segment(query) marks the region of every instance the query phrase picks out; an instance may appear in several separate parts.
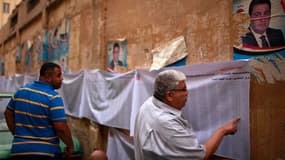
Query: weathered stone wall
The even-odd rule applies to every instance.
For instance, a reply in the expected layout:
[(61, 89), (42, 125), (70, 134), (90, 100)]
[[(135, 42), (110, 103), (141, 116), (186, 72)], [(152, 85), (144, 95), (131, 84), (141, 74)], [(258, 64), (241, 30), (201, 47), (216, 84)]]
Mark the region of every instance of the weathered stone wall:
[(108, 130), (108, 128), (104, 126), (98, 124), (87, 119), (80, 119), (68, 116), (68, 123), (71, 129), (73, 135), (75, 135), (79, 140), (83, 148), (84, 153), (83, 158), (83, 159), (87, 159), (91, 152), (95, 150), (95, 149), (99, 149), (106, 150), (107, 146)]
[[(98, 0), (94, 1), (88, 0), (79, 1), (75, 0), (66, 0), (64, 1), (56, 1), (46, 6), (42, 1), (37, 8), (28, 14), (19, 14), (19, 19), (17, 28), (15, 32), (10, 32), (9, 27), (6, 28), (0, 40), (4, 44), (0, 46), (5, 48), (10, 40), (4, 39), (13, 33), (17, 44), (21, 43), (39, 34), (42, 30), (54, 27), (66, 17), (71, 17), (70, 45), (69, 58), (69, 67), (71, 71), (76, 71), (86, 68), (96, 68), (105, 69), (107, 60), (106, 49), (106, 41), (116, 39), (125, 38), (128, 43), (127, 61), (128, 65), (127, 71), (139, 67), (149, 67), (152, 62), (152, 56), (150, 52), (153, 48), (157, 47), (162, 44), (181, 35), (185, 37), (189, 55), (187, 59), (188, 64), (230, 60), (232, 59), (232, 41), (230, 36), (231, 30), (231, 2), (224, 0), (201, 2), (185, 0), (175, 1), (147, 0), (143, 2), (126, 0), (116, 1), (108, 1)], [(26, 13), (26, 6), (20, 7), (18, 12)], [(21, 73), (21, 71), (15, 70), (10, 73)], [(28, 22), (26, 19), (32, 19)], [(33, 70), (37, 70), (36, 66)], [(140, 61), (137, 60), (139, 56)]]
[[(93, 68), (105, 69), (107, 64), (107, 41), (112, 40), (125, 38), (128, 44), (127, 51), (127, 70), (132, 70), (136, 68), (145, 68), (150, 67), (152, 60), (151, 50), (181, 35), (185, 37), (188, 50), (187, 64), (202, 63), (232, 60), (232, 51), (233, 41), (236, 37), (231, 34), (236, 31), (231, 29), (235, 25), (232, 20), (232, 1), (224, 0), (206, 0), (202, 1), (192, 0), (146, 0), (142, 1), (138, 0), (42, 0), (35, 10), (28, 14), (19, 14), (19, 20), (15, 30), (11, 30), (9, 25), (4, 26), (0, 32), (0, 58), (5, 58), (5, 75), (13, 75), (16, 73), (24, 73), (26, 70), (24, 64), (23, 56), (20, 62), (16, 64), (15, 59), (18, 45), (28, 40), (32, 40), (44, 30), (55, 27), (66, 17), (70, 17), (70, 37), (69, 41), (68, 66), (70, 71), (74, 72), (84, 69), (95, 69)], [(251, 154), (253, 159), (263, 159), (258, 156), (260, 152), (267, 153), (272, 151), (272, 154), (268, 155), (267, 159), (276, 159), (275, 155), (279, 155), (285, 151), (274, 146), (282, 146), (281, 141), (275, 141), (271, 143), (267, 143), (273, 135), (282, 139), (282, 135), (272, 130), (264, 130), (271, 135), (263, 135), (263, 130), (271, 126), (271, 125), (284, 132), (279, 124), (281, 115), (278, 119), (273, 119), (275, 114), (284, 112), (281, 101), (282, 97), (276, 97), (274, 101), (263, 99), (262, 104), (258, 103), (260, 99), (254, 95), (268, 95), (266, 89), (279, 92), (278, 88), (283, 87), (285, 82), (272, 85), (265, 85), (265, 89), (258, 83), (253, 82), (251, 101), (251, 142), (254, 147)], [(71, 127), (73, 134), (79, 138), (84, 150), (84, 158), (85, 160), (94, 148), (106, 149), (107, 135), (107, 128), (99, 125), (87, 119), (81, 119), (69, 117), (68, 121)], [(29, 72), (36, 72), (39, 68), (40, 64), (36, 64), (36, 55), (33, 60), (33, 65)], [(25, 4), (22, 9), (20, 5), (18, 12), (25, 12)], [(265, 116), (268, 123), (260, 123)], [(278, 110), (271, 109), (272, 105)], [(267, 110), (273, 111), (268, 114)], [(259, 141), (260, 138), (265, 141)]]
[[(28, 14), (26, 2), (25, 4), (24, 2), (12, 16), (18, 15), (17, 24), (13, 29), (8, 23), (0, 30), (0, 58), (3, 58), (5, 63), (5, 75), (9, 75), (11, 76), (17, 73), (26, 73), (24, 72), (34, 73), (38, 71), (41, 64), (36, 62), (39, 55), (33, 52), (32, 61), (32, 66), (27, 69), (25, 65), (25, 55), (21, 56), (20, 62), (16, 62), (17, 46), (21, 45), (28, 41), (32, 42), (47, 29), (53, 28), (63, 21), (66, 17), (70, 17), (70, 27), (69, 66), (71, 71), (76, 71), (88, 68), (104, 68), (104, 53), (99, 53), (104, 46), (101, 39), (103, 32), (101, 32), (103, 25), (102, 20), (104, 8), (100, 7), (105, 4), (100, 1), (86, 0), (67, 0), (63, 1), (42, 1), (32, 10)], [(69, 117), (68, 122), (73, 133), (79, 140), (83, 147), (84, 153), (84, 159), (86, 159), (93, 149), (97, 148), (106, 150), (107, 135), (108, 131), (107, 127), (101, 126), (87, 119), (78, 119), (73, 117)], [(101, 57), (95, 57), (94, 51)]]
[[(8, 40), (4, 38), (11, 34), (9, 25), (4, 32), (4, 36), (0, 40), (5, 51), (0, 54), (5, 54), (5, 64), (5, 75), (11, 75), (27, 71), (24, 66), (24, 62), (23, 55), (20, 63), (15, 64), (16, 46), (34, 38), (40, 34), (44, 29), (52, 28), (59, 24), (68, 15), (71, 21), (70, 32), (70, 40), (68, 60), (69, 70), (74, 71), (97, 68), (105, 69), (107, 61), (107, 41), (116, 39), (125, 38), (128, 44), (127, 63), (127, 70), (132, 70), (141, 67), (149, 67), (152, 62), (151, 50), (168, 41), (182, 35), (185, 37), (189, 54), (187, 60), (188, 64), (209, 62), (231, 60), (232, 50), (230, 36), (231, 2), (226, 0), (208, 0), (203, 2), (192, 0), (181, 0), (177, 1), (165, 0), (148, 0), (144, 1), (134, 0), (122, 0), (118, 1), (114, 0), (107, 1), (103, 0), (66, 0), (62, 1), (43, 1), (33, 10), (29, 13), (26, 12), (27, 8), (25, 3), (19, 8), (18, 13), (19, 18), (17, 26), (14, 32), (13, 38)], [(92, 122), (86, 119), (79, 119), (70, 117), (69, 121), (73, 134), (77, 136), (83, 146), (85, 152), (84, 157), (86, 158), (94, 148), (106, 149), (107, 133), (107, 129)], [(32, 66), (28, 71), (35, 72), (39, 69), (40, 64), (36, 63), (37, 55), (34, 55)]]
[(143, 2), (139, 1), (124, 0), (122, 1), (108, 1), (106, 9), (106, 13), (105, 42), (110, 39), (126, 38), (128, 42), (128, 55), (127, 57), (128, 69), (133, 69), (136, 67), (149, 67), (152, 61), (152, 56), (149, 51), (161, 44), (181, 35), (185, 36), (189, 54), (187, 61), (188, 64), (230, 60), (232, 59), (232, 50), (230, 33), (231, 23), (230, 25), (231, 15), (231, 1), (218, 0), (208, 1), (203, 1), (183, 0), (175, 1), (147, 0)]

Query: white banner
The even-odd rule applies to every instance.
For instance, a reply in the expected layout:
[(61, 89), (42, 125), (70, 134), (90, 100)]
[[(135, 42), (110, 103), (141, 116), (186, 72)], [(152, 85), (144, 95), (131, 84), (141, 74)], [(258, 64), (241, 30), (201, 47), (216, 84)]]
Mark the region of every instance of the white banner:
[[(178, 67), (172, 68), (184, 72), (187, 78), (187, 86), (189, 93), (186, 105), (183, 110), (183, 115), (192, 125), (197, 134), (199, 140), (202, 144), (217, 128), (231, 119), (238, 116), (242, 118), (239, 124), (239, 130), (234, 136), (228, 136), (224, 139), (217, 152), (219, 154), (233, 158), (246, 160), (250, 158), (249, 133), (249, 61), (235, 61), (233, 62), (224, 62)], [(153, 84), (156, 74), (161, 71), (170, 68), (163, 68), (162, 70), (156, 71), (150, 71), (146, 69), (141, 69), (123, 74), (106, 72), (107, 71), (93, 70), (89, 71), (85, 70), (77, 73), (69, 74), (64, 75), (63, 87), (59, 90), (64, 99), (66, 114), (81, 118), (87, 118), (106, 126), (126, 129), (130, 129), (131, 136), (133, 134), (134, 124), (136, 115), (140, 107), (145, 100), (153, 94)], [(23, 75), (25, 76), (5, 77), (0, 77), (0, 91), (14, 91), (21, 86), (36, 79), (37, 75)]]

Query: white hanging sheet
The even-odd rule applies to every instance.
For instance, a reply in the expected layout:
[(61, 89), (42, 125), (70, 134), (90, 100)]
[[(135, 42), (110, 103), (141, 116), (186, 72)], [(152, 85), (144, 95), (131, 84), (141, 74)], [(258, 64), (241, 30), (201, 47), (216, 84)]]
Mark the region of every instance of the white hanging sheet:
[[(233, 158), (246, 160), (250, 158), (249, 133), (249, 65), (249, 61), (235, 61), (231, 62), (222, 62), (179, 67), (172, 68), (184, 72), (187, 77), (187, 86), (189, 93), (186, 105), (183, 110), (183, 115), (193, 126), (201, 143), (203, 143), (220, 125), (237, 116), (241, 117), (239, 124), (239, 130), (235, 135), (226, 137), (222, 142), (217, 152), (219, 154)], [(106, 126), (126, 129), (130, 129), (131, 136), (134, 132), (134, 124), (136, 115), (141, 105), (147, 98), (153, 94), (153, 84), (156, 74), (161, 71), (170, 68), (165, 68), (155, 71), (150, 71), (146, 69), (140, 69), (126, 73), (120, 74), (97, 70), (86, 70), (76, 73), (64, 75), (63, 87), (59, 90), (64, 99), (66, 114), (80, 118), (87, 118)], [(37, 79), (38, 75), (18, 75), (14, 77), (0, 77), (0, 91), (16, 91), (16, 89), (25, 84)]]

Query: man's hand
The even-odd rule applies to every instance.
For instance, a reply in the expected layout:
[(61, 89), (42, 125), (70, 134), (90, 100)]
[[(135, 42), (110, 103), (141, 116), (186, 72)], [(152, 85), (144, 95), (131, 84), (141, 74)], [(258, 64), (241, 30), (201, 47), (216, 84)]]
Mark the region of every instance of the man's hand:
[(70, 130), (66, 122), (56, 122), (54, 123), (54, 127), (55, 129), (57, 134), (61, 140), (65, 143), (67, 147), (65, 149), (65, 154), (64, 152), (65, 159), (67, 159), (72, 155), (74, 148), (72, 137)]
[(234, 134), (237, 132), (238, 126), (237, 128), (237, 123), (240, 119), (240, 117), (236, 117), (238, 118), (235, 118), (231, 120), (222, 126), (221, 129), (223, 129), (223, 130), (225, 134), (225, 135)]
[(206, 154), (204, 159), (207, 159), (216, 151), (224, 136), (230, 134), (235, 134), (237, 130), (237, 123), (240, 119), (240, 117), (238, 117), (231, 120), (225, 124), (221, 127), (216, 130), (209, 139), (205, 142)]
[(66, 147), (64, 153), (63, 157), (64, 155), (64, 159), (69, 159), (74, 152), (74, 149), (70, 147)]

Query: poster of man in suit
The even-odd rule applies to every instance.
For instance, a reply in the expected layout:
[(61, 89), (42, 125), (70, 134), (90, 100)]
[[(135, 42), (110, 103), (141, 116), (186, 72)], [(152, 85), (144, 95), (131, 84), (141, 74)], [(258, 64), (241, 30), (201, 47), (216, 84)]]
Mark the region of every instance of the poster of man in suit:
[(111, 72), (124, 72), (126, 69), (127, 64), (126, 63), (127, 45), (127, 41), (125, 40), (110, 40), (107, 45), (108, 59), (107, 70)]
[(234, 20), (242, 22), (242, 23), (238, 25), (239, 29), (238, 38), (238, 43), (234, 43), (234, 59), (243, 59), (243, 57), (249, 58), (262, 55), (268, 55), (273, 54), (277, 52), (280, 53), (284, 52), (285, 46), (285, 4), (284, 0), (233, 0), (233, 10)]

